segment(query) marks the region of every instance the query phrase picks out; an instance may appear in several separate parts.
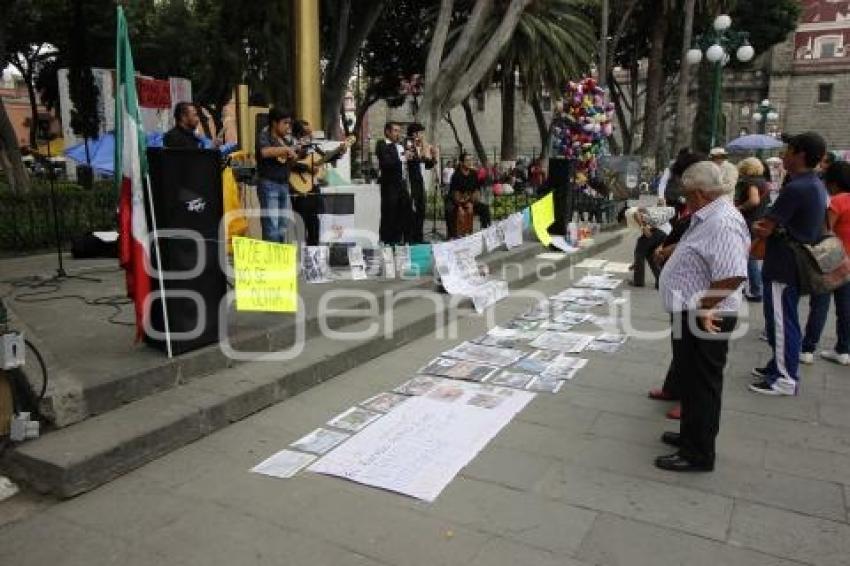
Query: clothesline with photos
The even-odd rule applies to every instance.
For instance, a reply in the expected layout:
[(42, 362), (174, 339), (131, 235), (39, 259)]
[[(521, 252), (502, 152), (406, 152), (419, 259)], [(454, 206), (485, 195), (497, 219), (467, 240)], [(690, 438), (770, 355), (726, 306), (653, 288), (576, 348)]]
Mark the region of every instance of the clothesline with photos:
[[(443, 489), (510, 420), (538, 394), (558, 394), (589, 362), (581, 353), (615, 354), (627, 342), (617, 310), (627, 301), (613, 292), (623, 281), (598, 270), (611, 262), (586, 260), (577, 266), (591, 270), (568, 288), (536, 304), (521, 315), (477, 337), (445, 351), (418, 370), (417, 374), (392, 390), (383, 392), (357, 404), (252, 468), (251, 472), (288, 479), (305, 469), (404, 494), (427, 501), (434, 501)], [(601, 307), (610, 308), (606, 315), (592, 312)]]
[(462, 238), (442, 243), (375, 247), (370, 248), (352, 244), (347, 250), (348, 271), (337, 274), (331, 269), (329, 246), (303, 246), (301, 268), (306, 283), (316, 284), (329, 282), (338, 279), (364, 280), (369, 278), (402, 279), (415, 279), (433, 275), (435, 281), (451, 295), (470, 297), (478, 313), (509, 294), (506, 281), (489, 278), (487, 271), (476, 263), (476, 257), (502, 249), (511, 250), (523, 245), (523, 231), (533, 230), (540, 242), (547, 246), (553, 246), (563, 253), (570, 254), (593, 243), (594, 227), (588, 223), (574, 221), (570, 223), (567, 237), (548, 234), (548, 229), (555, 221), (553, 193), (550, 193), (533, 204), (484, 229)]

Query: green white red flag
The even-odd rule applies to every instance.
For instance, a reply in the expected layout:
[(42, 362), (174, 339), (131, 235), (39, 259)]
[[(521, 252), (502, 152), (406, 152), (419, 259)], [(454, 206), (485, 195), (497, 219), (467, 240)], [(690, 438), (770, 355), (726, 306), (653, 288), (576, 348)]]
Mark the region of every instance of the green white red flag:
[(135, 74), (126, 21), (122, 7), (118, 5), (117, 13), (116, 78), (115, 101), (115, 181), (119, 194), (119, 224), (120, 242), (119, 257), (121, 266), (125, 269), (128, 297), (134, 301), (136, 320), (136, 340), (141, 339), (148, 314), (146, 310), (146, 300), (151, 290), (151, 279), (146, 267), (151, 265), (150, 237), (145, 209), (145, 189), (148, 175), (145, 148), (145, 137), (140, 116), (135, 79)]

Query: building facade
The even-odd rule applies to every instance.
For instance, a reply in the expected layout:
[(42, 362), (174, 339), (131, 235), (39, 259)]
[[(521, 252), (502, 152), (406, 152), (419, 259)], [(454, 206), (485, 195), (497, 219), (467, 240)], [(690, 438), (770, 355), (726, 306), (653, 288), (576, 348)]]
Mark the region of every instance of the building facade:
[(850, 150), (850, 129), (848, 125), (848, 111), (850, 107), (850, 0), (803, 0), (804, 10), (799, 27), (784, 43), (774, 47), (769, 92), (770, 100), (779, 111), (782, 131), (792, 133), (815, 131), (823, 135), (832, 150)]

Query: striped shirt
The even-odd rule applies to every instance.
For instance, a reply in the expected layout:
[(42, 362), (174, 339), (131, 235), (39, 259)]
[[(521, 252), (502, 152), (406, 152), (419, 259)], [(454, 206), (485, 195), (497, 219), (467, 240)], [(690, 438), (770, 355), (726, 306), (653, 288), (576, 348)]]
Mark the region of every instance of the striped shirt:
[[(750, 236), (744, 219), (735, 207), (725, 198), (719, 198), (692, 214), (691, 224), (662, 270), (659, 288), (664, 307), (669, 312), (679, 312), (696, 309), (700, 300), (713, 282), (736, 277), (746, 278), (750, 241)], [(741, 303), (741, 293), (740, 288), (715, 307), (720, 312), (737, 313)]]

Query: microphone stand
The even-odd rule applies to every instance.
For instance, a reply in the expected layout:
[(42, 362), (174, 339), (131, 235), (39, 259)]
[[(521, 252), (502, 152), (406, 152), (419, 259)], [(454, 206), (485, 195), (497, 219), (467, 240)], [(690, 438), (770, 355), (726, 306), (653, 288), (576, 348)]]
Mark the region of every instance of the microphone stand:
[(101, 280), (96, 278), (78, 275), (69, 275), (64, 268), (62, 244), (62, 240), (55, 183), (55, 171), (52, 159), (50, 143), (52, 138), (47, 137), (47, 157), (46, 161), (41, 155), (41, 162), (47, 166), (54, 231), (54, 235), (58, 265), (54, 276), (44, 281), (44, 283), (53, 282), (71, 279), (76, 279), (94, 282), (100, 282)]

